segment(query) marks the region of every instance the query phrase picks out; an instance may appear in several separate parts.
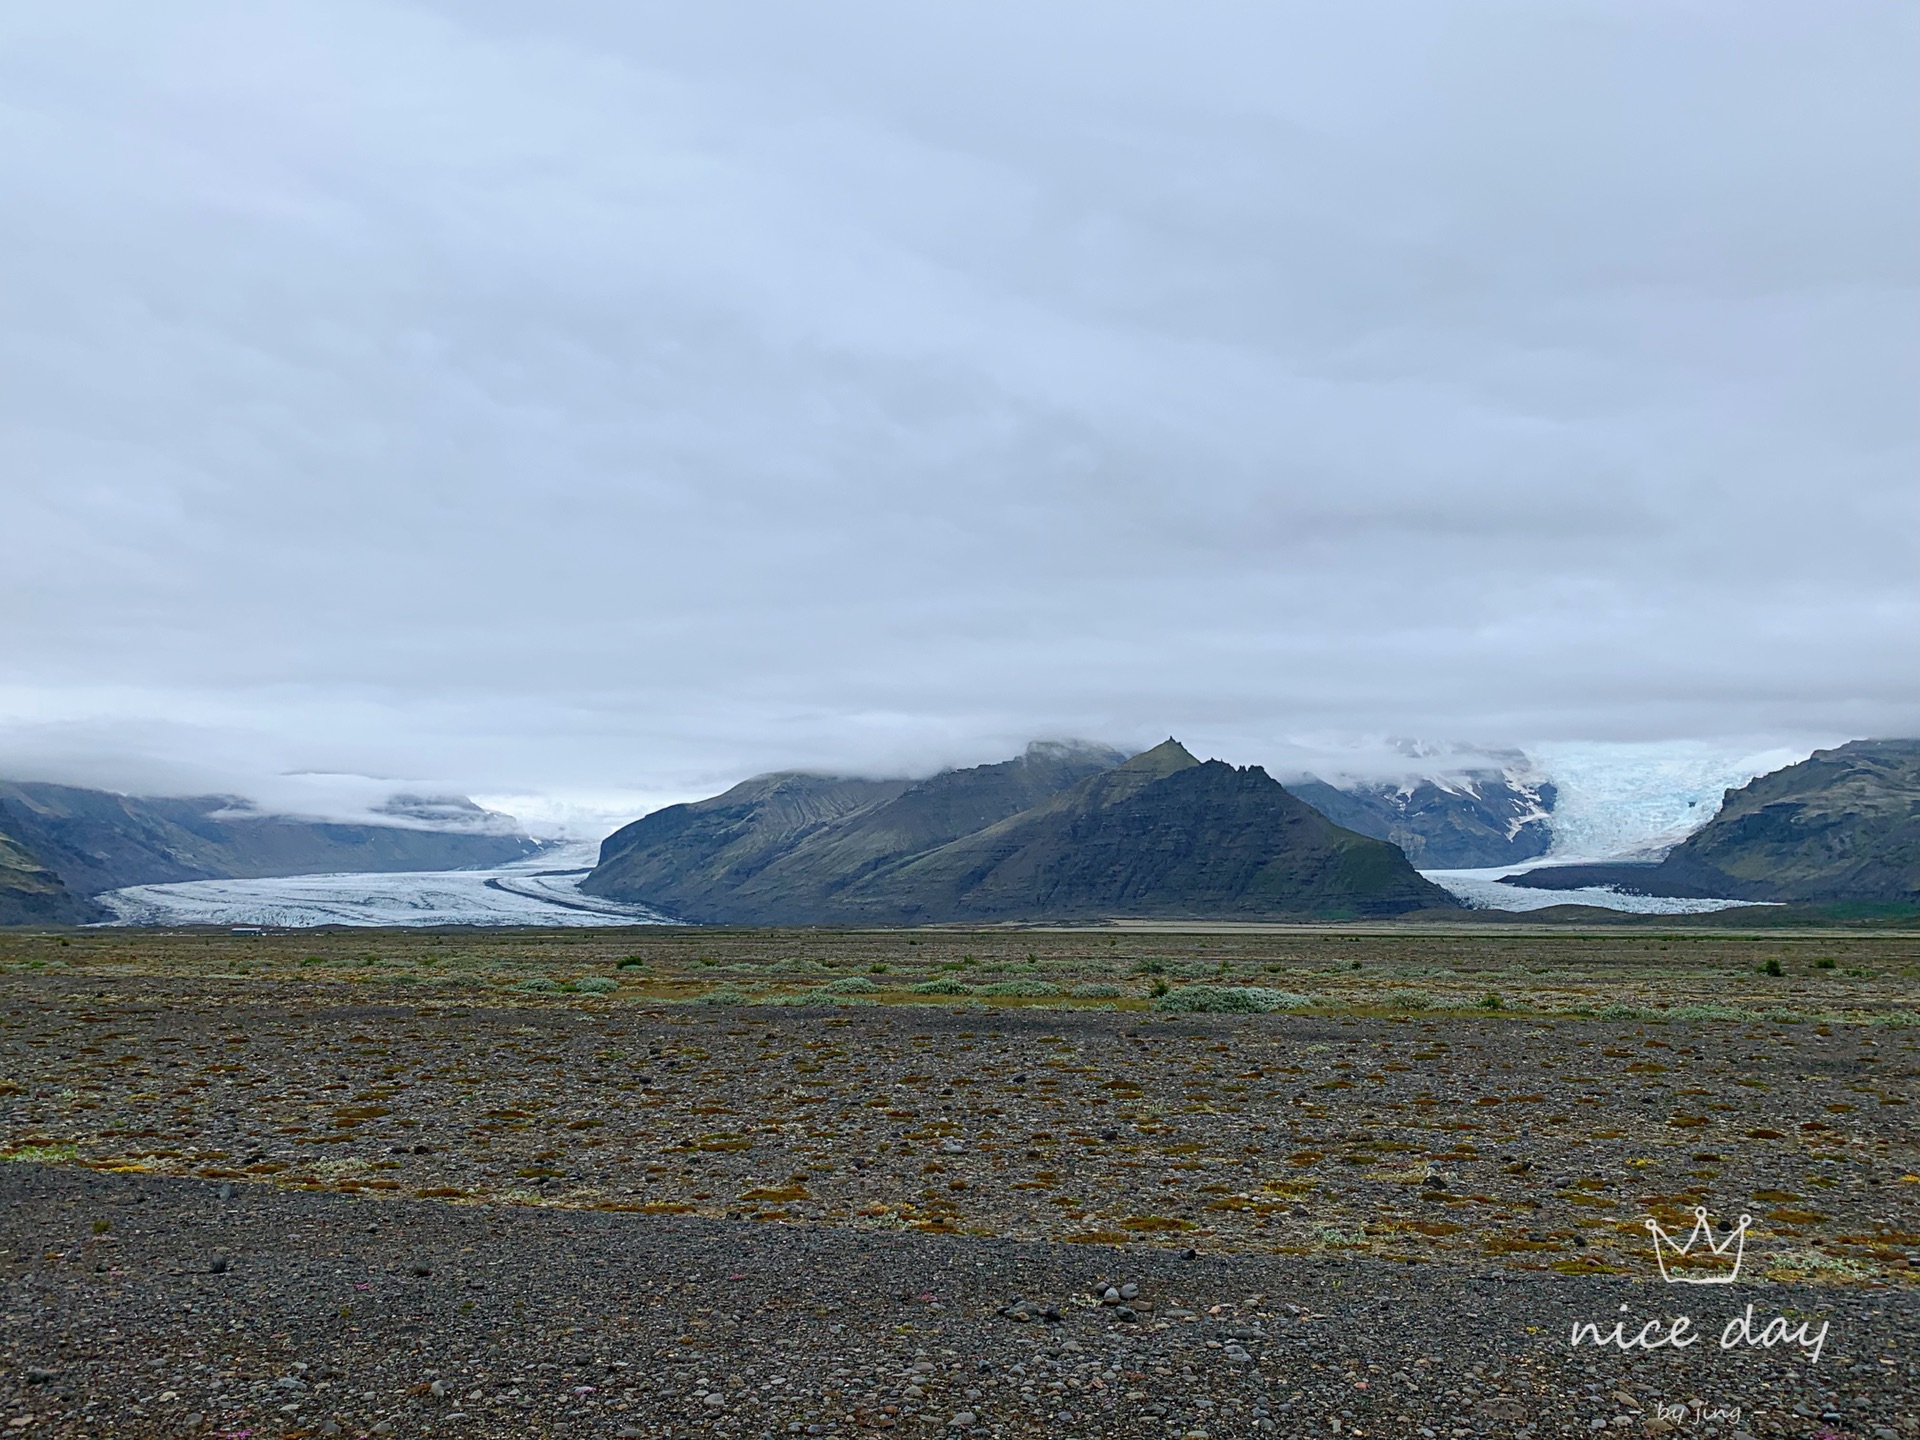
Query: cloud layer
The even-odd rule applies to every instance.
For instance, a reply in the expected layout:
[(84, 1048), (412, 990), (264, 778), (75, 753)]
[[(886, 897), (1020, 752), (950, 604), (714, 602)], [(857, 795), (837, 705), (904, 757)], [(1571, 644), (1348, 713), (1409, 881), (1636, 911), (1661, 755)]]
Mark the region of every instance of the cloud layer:
[(0, 490), (9, 542), (0, 576), (0, 767), (136, 785), (337, 771), (553, 797), (668, 796), (779, 764), (903, 769), (995, 756), (1037, 733), (1148, 743), (1170, 732), (1236, 760), (1274, 760), (1363, 733), (1526, 741), (1738, 737), (1766, 743), (1919, 729), (1915, 386), (1920, 380), (1920, 140), (1909, 83), (1920, 40), (1912, 7), (1894, 4), (824, 5), (187, 3), (14, 8), (0, 24)]

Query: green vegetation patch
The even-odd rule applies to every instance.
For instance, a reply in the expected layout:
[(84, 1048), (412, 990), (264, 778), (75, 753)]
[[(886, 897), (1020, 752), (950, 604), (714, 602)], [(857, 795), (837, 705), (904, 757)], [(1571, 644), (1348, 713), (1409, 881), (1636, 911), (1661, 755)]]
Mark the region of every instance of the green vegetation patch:
[(1057, 984), (1039, 979), (1015, 979), (987, 984), (977, 988), (976, 994), (986, 997), (1022, 998), (1037, 998), (1061, 995), (1061, 989)]
[(1154, 1001), (1158, 1008), (1189, 1013), (1266, 1013), (1304, 1008), (1314, 1003), (1311, 996), (1264, 987), (1219, 985), (1193, 985), (1174, 988)]
[(945, 976), (916, 984), (911, 987), (912, 993), (922, 995), (937, 995), (958, 996), (970, 993), (969, 987), (955, 977)]

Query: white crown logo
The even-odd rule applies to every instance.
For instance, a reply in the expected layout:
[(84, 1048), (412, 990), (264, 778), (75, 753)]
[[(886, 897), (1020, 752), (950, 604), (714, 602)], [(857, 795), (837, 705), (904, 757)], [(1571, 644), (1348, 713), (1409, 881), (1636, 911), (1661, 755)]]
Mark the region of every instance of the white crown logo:
[[(1648, 1218), (1645, 1223), (1653, 1238), (1656, 1257), (1663, 1280), (1670, 1284), (1724, 1285), (1736, 1281), (1744, 1256), (1744, 1242), (1752, 1217), (1743, 1214), (1738, 1225), (1716, 1243), (1705, 1207), (1695, 1207), (1696, 1226), (1685, 1242), (1676, 1242), (1654, 1218)], [(1682, 1262), (1707, 1264), (1716, 1268), (1688, 1273), (1680, 1269)], [(1698, 1253), (1694, 1253), (1696, 1245), (1704, 1245)], [(1730, 1269), (1723, 1265), (1730, 1258)], [(1674, 1262), (1670, 1267), (1669, 1254)]]

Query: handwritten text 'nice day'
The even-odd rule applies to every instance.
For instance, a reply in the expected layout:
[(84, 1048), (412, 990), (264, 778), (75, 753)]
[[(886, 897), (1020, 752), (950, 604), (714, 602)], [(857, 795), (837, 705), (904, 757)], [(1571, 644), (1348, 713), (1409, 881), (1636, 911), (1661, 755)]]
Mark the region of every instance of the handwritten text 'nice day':
[[(1596, 1322), (1576, 1322), (1571, 1329), (1570, 1346), (1576, 1348), (1584, 1342), (1603, 1347), (1613, 1345), (1622, 1350), (1690, 1347), (1701, 1340), (1689, 1316), (1682, 1315), (1669, 1319), (1652, 1319), (1630, 1333), (1628, 1321), (1616, 1321), (1610, 1330), (1602, 1331)], [(1800, 1346), (1812, 1363), (1818, 1363), (1831, 1322), (1822, 1321), (1816, 1334), (1809, 1320), (1793, 1326), (1785, 1316), (1777, 1316), (1762, 1325), (1756, 1324), (1751, 1303), (1742, 1314), (1733, 1315), (1722, 1328), (1719, 1343), (1723, 1350), (1742, 1345), (1770, 1348), (1778, 1344), (1791, 1342)]]

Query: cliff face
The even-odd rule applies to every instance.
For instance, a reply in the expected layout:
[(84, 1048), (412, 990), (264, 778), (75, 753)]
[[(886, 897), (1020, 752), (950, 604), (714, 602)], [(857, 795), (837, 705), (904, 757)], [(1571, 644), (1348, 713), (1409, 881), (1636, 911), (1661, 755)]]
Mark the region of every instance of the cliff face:
[(75, 896), (89, 896), (130, 885), (308, 873), (453, 869), (505, 863), (536, 852), (540, 847), (503, 816), (493, 816), (468, 802), (396, 800), (395, 825), (330, 823), (250, 813), (232, 797), (150, 798), (51, 784), (0, 782), (0, 832)]
[[(652, 888), (632, 882), (631, 845), (611, 849), (585, 888), (660, 907), (687, 919), (750, 924), (898, 924), (1139, 916), (1361, 916), (1458, 907), (1452, 897), (1422, 879), (1395, 847), (1338, 827), (1256, 769), (1201, 762), (1170, 740), (1117, 766), (1109, 753), (1039, 757), (935, 777), (812, 830), (750, 874), (717, 874), (696, 846), (680, 846), (677, 816), (650, 833), (646, 860)], [(724, 809), (731, 793), (700, 804)], [(699, 872), (697, 887), (684, 883), (688, 867)]]
[(1604, 883), (1652, 895), (1699, 896), (1768, 901), (1854, 901), (1920, 903), (1920, 740), (1857, 740), (1771, 773), (1727, 793), (1719, 814), (1655, 865), (1555, 866), (1507, 879), (1516, 884), (1549, 890)]

